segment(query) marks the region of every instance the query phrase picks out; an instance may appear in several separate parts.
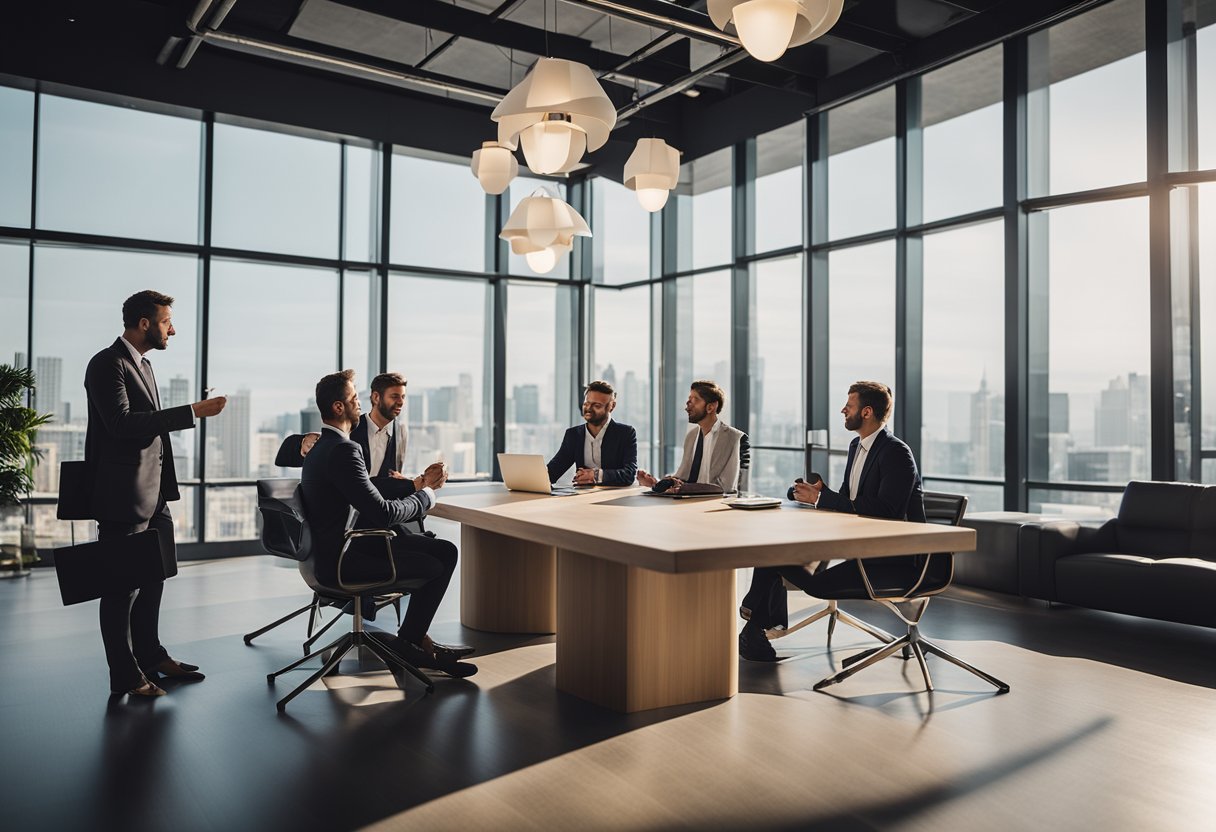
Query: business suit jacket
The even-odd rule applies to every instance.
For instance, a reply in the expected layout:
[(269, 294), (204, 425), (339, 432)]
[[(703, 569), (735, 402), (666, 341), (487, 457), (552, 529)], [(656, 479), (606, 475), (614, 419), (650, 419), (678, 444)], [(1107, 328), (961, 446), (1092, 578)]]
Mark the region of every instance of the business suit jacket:
[[(133, 361), (126, 346), (120, 337), (110, 346), (94, 355), (87, 367), (85, 380), (88, 408), (85, 459), (93, 478), (92, 511), (94, 519), (103, 522), (131, 525), (146, 523), (152, 518), (161, 498), (168, 502), (180, 499), (169, 432), (194, 427), (194, 415), (190, 404), (161, 411), (157, 406), (157, 395)], [(173, 547), (162, 540), (162, 556), (167, 577), (177, 573)]]
[[(739, 468), (739, 446), (743, 432), (722, 422), (712, 448), (711, 459), (702, 461), (702, 465), (709, 465), (709, 483), (721, 487), (724, 492), (734, 491), (738, 482)], [(687, 434), (684, 442), (683, 457), (679, 467), (673, 476), (684, 481), (688, 481), (695, 452), (696, 439), (701, 427), (695, 425)]]
[[(351, 509), (358, 511), (358, 526), (362, 528), (390, 528), (424, 517), (432, 504), (426, 491), (388, 500), (373, 484), (368, 474), (365, 460), (358, 444), (332, 430), (323, 429), (320, 438), (304, 460), (300, 489), (311, 544), (321, 554), (316, 563), (318, 578), (328, 583), (336, 580), (336, 567)], [(353, 541), (350, 551), (378, 556), (384, 545), (380, 538), (364, 538)]]
[[(860, 440), (857, 436), (850, 443), (843, 483), (839, 491), (833, 491), (826, 487), (821, 491), (818, 504), (820, 508), (880, 518), (925, 522), (922, 482), (911, 449), (884, 427), (879, 432), (864, 462), (856, 499), (851, 500), (847, 497), (849, 481)], [(793, 500), (793, 489), (788, 494)]]
[[(414, 493), (415, 489), (412, 479), (399, 479), (388, 477), (378, 477), (370, 470), (371, 458), (369, 439), (369, 417), (364, 413), (349, 438), (359, 446), (374, 486), (388, 499), (407, 496)], [(304, 465), (305, 458), (301, 454), (303, 434), (295, 434), (285, 438), (276, 455), (275, 465), (279, 467), (298, 468)], [(407, 439), (407, 432), (401, 420), (396, 420), (394, 430), (396, 447), (394, 456), (390, 463), (393, 469), (400, 472), (403, 468)]]
[[(637, 476), (637, 441), (635, 428), (613, 420), (608, 423), (601, 447), (601, 458), (602, 484), (617, 486), (631, 485)], [(584, 457), (587, 428), (586, 423), (569, 428), (565, 433), (560, 448), (547, 465), (550, 481), (554, 482), (569, 470), (572, 465), (579, 467), (591, 467), (591, 460)]]

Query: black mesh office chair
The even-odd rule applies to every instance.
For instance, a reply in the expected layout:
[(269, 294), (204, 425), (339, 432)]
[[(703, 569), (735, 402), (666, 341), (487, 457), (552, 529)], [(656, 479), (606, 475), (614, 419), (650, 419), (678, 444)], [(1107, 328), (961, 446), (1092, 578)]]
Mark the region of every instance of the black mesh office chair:
[[(857, 559), (859, 581), (831, 593), (832, 600), (863, 599), (879, 602), (895, 613), (907, 626), (906, 633), (879, 647), (869, 649), (844, 660), (842, 671), (813, 685), (815, 691), (838, 683), (886, 658), (909, 648), (919, 664), (928, 692), (934, 689), (925, 654), (931, 653), (983, 679), (997, 688), (999, 693), (1009, 692), (1008, 685), (956, 657), (921, 635), (919, 625), (931, 598), (949, 588), (953, 577), (953, 552), (908, 557), (895, 569), (867, 568), (865, 559)], [(947, 525), (959, 525), (965, 512), (967, 496), (932, 492), (924, 492), (926, 521)], [(906, 614), (900, 605), (909, 607)]]
[[(295, 493), (299, 478), (267, 478), (257, 480), (257, 503), (262, 522), (260, 538), (264, 549), (267, 553), (297, 561), (301, 559), (300, 543), (303, 525)], [(336, 599), (327, 599), (314, 592), (312, 598), (307, 604), (260, 628), (244, 635), (244, 643), (249, 646), (256, 638), (305, 612), (309, 613), (307, 630), (308, 638), (302, 647), (306, 654), (312, 644), (338, 620), (337, 615), (319, 629), (314, 629), (321, 618), (321, 607), (337, 603)], [(374, 598), (377, 609), (393, 604), (399, 625), (401, 619), (400, 594), (395, 593)]]
[[(313, 543), (307, 520), (307, 512), (297, 487), (295, 501), (301, 521), (299, 572), (317, 596), (349, 604), (353, 613), (351, 630), (329, 644), (305, 655), (282, 668), (267, 675), (267, 682), (273, 685), (277, 676), (294, 669), (309, 660), (328, 652), (329, 656), (310, 677), (277, 702), (277, 710), (285, 711), (287, 703), (322, 677), (337, 669), (343, 657), (352, 650), (364, 647), (391, 669), (396, 668), (408, 672), (424, 684), (428, 693), (433, 692), (433, 682), (420, 670), (396, 654), (378, 632), (365, 630), (360, 599), (364, 595), (383, 592), (402, 593), (425, 583), (425, 579), (398, 580), (390, 542), (397, 534), (389, 529), (351, 529), (346, 531), (342, 548), (338, 553), (319, 551)], [(388, 575), (381, 581), (346, 583), (342, 577), (343, 562), (353, 539), (376, 537), (383, 539)], [(319, 561), (324, 558), (336, 558), (336, 581), (323, 580), (318, 574)], [(326, 575), (331, 570), (321, 569)]]

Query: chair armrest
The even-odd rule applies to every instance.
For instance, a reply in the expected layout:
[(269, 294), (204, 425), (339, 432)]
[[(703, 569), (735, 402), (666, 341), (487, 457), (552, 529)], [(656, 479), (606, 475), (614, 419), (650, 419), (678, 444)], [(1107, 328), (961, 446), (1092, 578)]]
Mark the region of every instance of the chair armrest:
[[(345, 532), (345, 541), (339, 556), (337, 567), (337, 578), (339, 587), (345, 591), (359, 593), (375, 589), (391, 586), (397, 582), (397, 571), (392, 555), (391, 540), (396, 537), (396, 532), (390, 529), (350, 529)], [(379, 537), (384, 541), (385, 551), (390, 568), (390, 577), (385, 581), (356, 584), (347, 584), (342, 577), (342, 564), (352, 541), (363, 537)]]
[(1072, 555), (1089, 552), (1116, 551), (1115, 520), (1111, 519), (1096, 527), (1090, 524), (1064, 520), (1024, 525), (1019, 531), (1018, 547), (1019, 555), (1019, 593), (1026, 597), (1052, 601), (1059, 600), (1056, 591), (1056, 565), (1058, 560)]

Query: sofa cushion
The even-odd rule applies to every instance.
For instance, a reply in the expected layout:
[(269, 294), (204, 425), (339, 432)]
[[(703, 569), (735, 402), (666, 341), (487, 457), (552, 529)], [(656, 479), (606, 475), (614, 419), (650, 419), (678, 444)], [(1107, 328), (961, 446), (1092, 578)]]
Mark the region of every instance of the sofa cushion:
[(1204, 486), (1183, 483), (1131, 481), (1127, 486), (1120, 505), (1117, 527), (1117, 548), (1120, 552), (1154, 557), (1167, 556), (1185, 556), (1193, 554), (1192, 540), (1194, 531), (1196, 503), (1205, 490)]
[(1193, 533), (1190, 552), (1192, 556), (1216, 561), (1216, 486), (1207, 486), (1195, 501), (1193, 520)]
[(1064, 603), (1128, 614), (1216, 628), (1216, 561), (1186, 557), (1151, 557), (1119, 553), (1084, 553), (1061, 558), (1056, 561), (1056, 597)]

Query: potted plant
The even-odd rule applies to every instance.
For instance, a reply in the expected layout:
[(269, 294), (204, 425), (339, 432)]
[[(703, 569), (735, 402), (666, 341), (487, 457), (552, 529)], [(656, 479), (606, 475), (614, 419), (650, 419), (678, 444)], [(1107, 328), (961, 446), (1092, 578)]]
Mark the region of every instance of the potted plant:
[[(37, 429), (52, 418), (51, 414), (38, 415), (33, 408), (25, 407), (25, 399), (35, 389), (35, 376), (29, 369), (0, 364), (0, 512), (19, 507), (33, 488), (33, 471), (42, 452), (33, 445)], [(9, 576), (27, 575), (23, 562), (20, 543), (12, 553), (12, 558), (6, 557), (0, 565), (12, 567)]]

